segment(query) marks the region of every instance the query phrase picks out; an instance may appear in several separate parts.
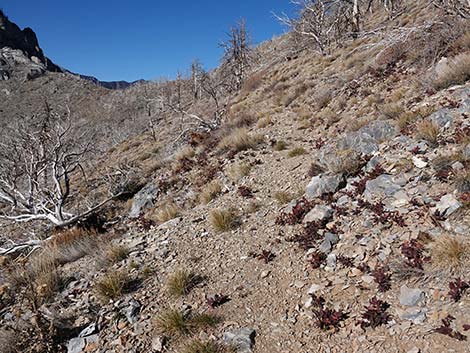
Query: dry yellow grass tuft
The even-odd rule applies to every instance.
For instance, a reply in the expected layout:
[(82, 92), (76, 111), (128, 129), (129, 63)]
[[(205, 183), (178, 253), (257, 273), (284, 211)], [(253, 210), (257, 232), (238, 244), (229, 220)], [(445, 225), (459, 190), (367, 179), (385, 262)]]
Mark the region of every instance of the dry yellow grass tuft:
[(282, 140), (279, 140), (274, 144), (273, 149), (276, 151), (282, 151), (286, 149), (287, 148), (287, 144), (286, 142)]
[(336, 158), (327, 166), (326, 166), (329, 171), (333, 173), (338, 174), (353, 175), (359, 171), (362, 166), (362, 162), (360, 156), (360, 154), (350, 149), (344, 150), (339, 150), (335, 152)]
[(248, 163), (242, 162), (231, 165), (227, 170), (227, 174), (232, 181), (237, 181), (246, 176), (250, 173), (252, 167)]
[(188, 294), (191, 290), (198, 282), (198, 277), (193, 273), (183, 269), (180, 269), (171, 275), (168, 280), (167, 285), (167, 289), (170, 295), (177, 297), (183, 296)]
[(176, 161), (180, 161), (184, 159), (188, 159), (194, 157), (195, 155), (195, 150), (190, 146), (185, 146), (176, 152), (176, 153), (174, 157)]
[(293, 195), (285, 191), (278, 191), (273, 194), (274, 199), (281, 205), (287, 204), (289, 202), (293, 199)]
[(183, 349), (183, 353), (231, 353), (236, 351), (230, 347), (224, 346), (216, 342), (212, 341), (203, 341), (199, 339), (195, 339), (188, 343), (187, 343)]
[(116, 299), (125, 293), (131, 281), (126, 273), (122, 272), (113, 271), (106, 274), (101, 280), (97, 282), (95, 286), (97, 294), (103, 301), (108, 301), (112, 299)]
[(295, 157), (306, 154), (308, 152), (302, 147), (297, 147), (295, 148), (294, 148), (288, 152), (288, 156), (292, 158)]
[(180, 214), (180, 209), (172, 202), (170, 202), (160, 207), (156, 213), (156, 218), (158, 222), (163, 223), (164, 223), (179, 216)]
[(417, 137), (425, 140), (434, 145), (436, 145), (437, 144), (440, 131), (440, 129), (438, 125), (432, 121), (428, 120), (423, 120), (417, 124)]
[(217, 181), (213, 181), (205, 186), (199, 195), (199, 199), (200, 203), (205, 204), (207, 204), (219, 195), (222, 191), (222, 185), (220, 181), (216, 180)]
[(213, 228), (218, 232), (225, 232), (230, 230), (236, 227), (237, 223), (237, 218), (236, 213), (232, 210), (227, 210), (215, 209), (210, 212), (209, 217), (209, 221)]
[(259, 137), (252, 136), (249, 134), (247, 129), (243, 128), (234, 129), (230, 134), (226, 136), (221, 140), (219, 144), (219, 148), (224, 149), (229, 149), (237, 151), (241, 151), (253, 148), (257, 146), (261, 142)]
[(443, 68), (437, 73), (436, 77), (433, 82), (433, 87), (438, 90), (444, 89), (450, 86), (463, 84), (470, 79), (470, 51), (466, 52), (458, 55), (450, 60), (447, 66)]
[(182, 311), (174, 309), (168, 309), (158, 316), (155, 321), (155, 325), (160, 332), (169, 336), (189, 335), (201, 330), (217, 325), (221, 320), (220, 318), (212, 314), (200, 314), (192, 315), (184, 313)]
[(129, 250), (127, 247), (120, 245), (116, 245), (112, 244), (106, 249), (105, 253), (105, 257), (106, 261), (110, 264), (113, 264), (121, 261), (126, 259), (127, 258), (129, 254)]
[(433, 265), (444, 270), (455, 271), (462, 269), (467, 269), (470, 264), (470, 242), (465, 238), (460, 236), (447, 234), (439, 237), (431, 246), (431, 260)]

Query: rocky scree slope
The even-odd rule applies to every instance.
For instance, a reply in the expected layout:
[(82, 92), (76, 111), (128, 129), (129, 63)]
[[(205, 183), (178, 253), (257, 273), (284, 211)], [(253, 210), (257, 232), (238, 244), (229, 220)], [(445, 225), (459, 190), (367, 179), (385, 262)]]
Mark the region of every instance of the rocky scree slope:
[[(108, 235), (80, 234), (79, 256), (68, 255), (77, 246), (69, 232), (64, 233), (55, 251), (67, 255), (57, 270), (67, 281), (34, 311), (14, 300), (15, 290), (11, 283), (2, 287), (2, 327), (10, 328), (1, 335), (5, 341), (12, 327), (19, 327), (31, 337), (14, 336), (24, 350), (40, 351), (48, 336), (54, 338), (52, 346), (71, 352), (91, 351), (108, 352), (182, 352), (193, 339), (234, 345), (238, 352), (417, 352), (468, 351), (469, 307), (469, 197), (470, 85), (465, 80), (443, 88), (429, 84), (426, 79), (447, 71), (453, 57), (469, 52), (462, 39), (450, 46), (448, 63), (437, 58), (438, 66), (427, 60), (416, 41), (400, 43), (401, 55), (384, 55), (381, 38), (365, 39), (353, 42), (325, 57), (304, 53), (288, 61), (280, 61), (256, 71), (230, 105), (230, 119), (218, 134), (196, 134), (152, 171), (149, 182), (128, 204), (129, 218)], [(115, 161), (125, 155), (141, 155), (153, 144), (146, 133), (110, 150), (102, 161)], [(179, 324), (202, 313), (220, 316), (223, 320), (213, 327), (176, 329), (165, 320), (169, 309), (176, 309)], [(52, 318), (62, 335), (35, 328), (37, 313)], [(441, 32), (423, 30), (423, 39)], [(117, 289), (103, 284), (117, 278)], [(412, 11), (395, 21), (405, 21)]]

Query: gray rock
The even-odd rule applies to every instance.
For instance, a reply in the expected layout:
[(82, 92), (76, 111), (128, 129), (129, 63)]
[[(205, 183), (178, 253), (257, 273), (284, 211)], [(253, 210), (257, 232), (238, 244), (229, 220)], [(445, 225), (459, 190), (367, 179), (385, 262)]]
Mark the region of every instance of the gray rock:
[(467, 160), (469, 160), (470, 158), (470, 144), (468, 144), (463, 148), (462, 153), (463, 157)]
[(319, 221), (323, 221), (327, 220), (331, 218), (333, 214), (333, 211), (331, 207), (323, 205), (316, 205), (304, 218), (304, 222), (306, 223)]
[(425, 297), (425, 292), (418, 288), (410, 288), (405, 285), (403, 285), (400, 289), (400, 293), (399, 298), (400, 304), (406, 306), (415, 306), (421, 302)]
[(463, 206), (462, 205), (462, 204), (457, 200), (453, 194), (449, 194), (442, 196), (440, 200), (436, 205), (436, 211), (441, 215), (445, 217), (449, 217), (449, 216)]
[(235, 330), (226, 332), (223, 335), (223, 339), (224, 343), (233, 347), (236, 349), (237, 353), (251, 353), (255, 342), (254, 341), (256, 333), (254, 329), (248, 328), (243, 328)]
[(333, 246), (337, 244), (339, 240), (339, 238), (336, 234), (330, 233), (326, 233), (323, 241), (320, 245), (319, 247), (319, 251), (328, 254), (331, 252)]
[(327, 193), (332, 193), (337, 191), (343, 181), (343, 177), (340, 175), (327, 175), (323, 174), (318, 176), (313, 177), (309, 183), (306, 188), (306, 198), (311, 200), (312, 199), (317, 198)]
[(398, 133), (396, 125), (387, 121), (377, 120), (363, 127), (358, 131), (361, 133), (367, 135), (379, 142), (385, 141), (391, 139), (397, 135)]
[(80, 353), (84, 350), (86, 345), (86, 341), (85, 338), (77, 337), (78, 338), (73, 338), (68, 341), (67, 346), (67, 353)]
[(396, 193), (401, 190), (401, 186), (397, 184), (394, 180), (393, 176), (384, 174), (375, 179), (367, 181), (366, 186), (364, 193), (365, 198), (369, 200), (376, 198), (391, 197)]
[(402, 319), (410, 321), (417, 325), (422, 324), (426, 319), (426, 315), (427, 311), (425, 309), (417, 308), (409, 308), (401, 317)]
[(157, 186), (152, 183), (149, 183), (143, 188), (134, 196), (132, 206), (128, 216), (131, 218), (136, 218), (140, 216), (142, 212), (154, 206), (154, 203), (160, 192), (160, 190)]
[(138, 320), (141, 308), (141, 303), (135, 299), (131, 299), (128, 306), (126, 306), (123, 310), (125, 316), (130, 324), (134, 324)]
[(439, 126), (439, 127), (444, 128), (442, 127), (448, 128), (452, 125), (453, 121), (453, 118), (449, 109), (448, 108), (444, 108), (435, 112), (429, 116), (429, 119)]
[(335, 254), (329, 254), (326, 259), (327, 267), (334, 270), (336, 267), (337, 259)]
[(164, 338), (160, 336), (155, 336), (152, 340), (151, 346), (153, 351), (157, 353), (163, 352), (164, 348), (165, 342)]

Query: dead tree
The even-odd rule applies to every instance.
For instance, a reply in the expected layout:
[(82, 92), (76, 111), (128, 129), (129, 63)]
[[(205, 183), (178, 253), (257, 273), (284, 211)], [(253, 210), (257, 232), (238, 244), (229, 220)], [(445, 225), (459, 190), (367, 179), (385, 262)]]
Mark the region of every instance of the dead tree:
[(251, 47), (249, 34), (247, 30), (245, 21), (242, 19), (238, 24), (230, 29), (227, 41), (220, 44), (224, 51), (221, 68), (228, 82), (230, 82), (230, 89), (233, 91), (238, 91), (241, 87), (251, 65), (253, 60), (253, 52)]
[(465, 19), (470, 19), (470, 0), (434, 0), (431, 1), (434, 6), (440, 9), (449, 14), (459, 16)]
[(111, 200), (119, 196), (120, 192), (111, 195), (86, 206), (75, 205), (70, 201), (79, 196), (76, 186), (77, 182), (86, 178), (84, 167), (92, 151), (93, 145), (93, 140), (88, 131), (77, 133), (72, 124), (70, 109), (65, 115), (61, 115), (48, 108), (44, 112), (28, 118), (24, 117), (15, 125), (8, 128), (2, 132), (0, 143), (0, 219), (16, 222), (45, 221), (59, 227), (68, 226), (86, 217), (99, 209)]
[(204, 73), (205, 72), (202, 63), (197, 59), (196, 59), (191, 63), (190, 72), (191, 70), (190, 76), (192, 95), (193, 93), (194, 100), (197, 100), (201, 98), (202, 92), (202, 87), (201, 85)]

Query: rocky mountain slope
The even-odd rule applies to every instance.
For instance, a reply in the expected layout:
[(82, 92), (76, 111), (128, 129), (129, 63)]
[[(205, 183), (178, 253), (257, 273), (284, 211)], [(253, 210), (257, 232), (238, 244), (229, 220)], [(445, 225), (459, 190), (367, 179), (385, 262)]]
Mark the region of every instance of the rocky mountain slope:
[(0, 10), (0, 79), (6, 81), (12, 76), (21, 79), (31, 80), (39, 77), (47, 72), (66, 72), (73, 75), (77, 75), (81, 78), (92, 82), (103, 87), (110, 89), (123, 89), (131, 86), (141, 81), (130, 82), (124, 81), (112, 81), (108, 82), (102, 81), (90, 76), (82, 75), (71, 72), (53, 63), (49, 58), (45, 56), (39, 44), (36, 34), (31, 28), (27, 27), (22, 30), (14, 23), (10, 21), (3, 11)]
[[(149, 129), (119, 142), (93, 161), (96, 169), (131, 163), (141, 170), (139, 191), (127, 200), (117, 200), (99, 214), (107, 220), (103, 229), (78, 228), (45, 231), (55, 239), (43, 249), (25, 258), (3, 257), (0, 287), (0, 348), (7, 352), (223, 352), (232, 349), (240, 353), (296, 352), (469, 352), (470, 294), (470, 41), (468, 23), (432, 10), (423, 2), (411, 2), (393, 19), (385, 12), (371, 14), (365, 34), (322, 56), (306, 50), (292, 55), (285, 36), (264, 44), (257, 50), (266, 56), (253, 69), (240, 91), (229, 98), (227, 118), (219, 129), (210, 133), (197, 130), (182, 136), (179, 115), (169, 116), (158, 123), (158, 140)], [(126, 112), (144, 120), (146, 105), (137, 97), (158, 95), (161, 85), (148, 83), (118, 93), (88, 88), (98, 110), (105, 104), (113, 114)], [(67, 91), (70, 78), (53, 74), (32, 81)], [(80, 95), (88, 87), (78, 80), (74, 86)], [(82, 115), (94, 122), (98, 113)]]

